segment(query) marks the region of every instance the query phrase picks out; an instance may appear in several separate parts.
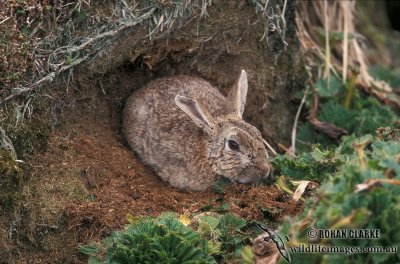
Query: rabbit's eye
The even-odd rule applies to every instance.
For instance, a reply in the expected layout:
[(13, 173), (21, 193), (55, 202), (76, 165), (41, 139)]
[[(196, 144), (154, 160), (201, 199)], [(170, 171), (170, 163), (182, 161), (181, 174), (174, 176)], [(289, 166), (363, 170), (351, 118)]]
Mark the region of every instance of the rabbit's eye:
[(235, 150), (235, 151), (239, 150), (239, 145), (236, 141), (232, 140), (228, 140), (228, 145), (231, 150)]

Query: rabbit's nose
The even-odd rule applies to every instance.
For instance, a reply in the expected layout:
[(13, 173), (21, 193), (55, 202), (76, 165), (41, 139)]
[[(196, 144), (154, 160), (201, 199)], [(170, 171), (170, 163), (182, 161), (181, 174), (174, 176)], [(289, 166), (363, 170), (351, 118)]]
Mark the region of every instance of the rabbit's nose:
[(260, 169), (263, 173), (262, 179), (263, 178), (267, 178), (269, 176), (271, 169), (271, 165), (267, 162), (262, 162), (259, 167)]
[(255, 175), (256, 174), (251, 174), (253, 175), (248, 176), (238, 179), (238, 182), (242, 184), (250, 184), (256, 182), (258, 182), (260, 179), (260, 177)]

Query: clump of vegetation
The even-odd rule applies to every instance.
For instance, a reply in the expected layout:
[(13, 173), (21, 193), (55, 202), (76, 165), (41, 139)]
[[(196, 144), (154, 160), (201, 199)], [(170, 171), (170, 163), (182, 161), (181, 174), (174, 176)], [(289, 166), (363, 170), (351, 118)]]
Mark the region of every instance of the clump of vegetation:
[(21, 77), (32, 77), (32, 74), (35, 70), (35, 55), (34, 49), (38, 41), (37, 37), (38, 29), (39, 19), (43, 21), (43, 16), (48, 13), (43, 4), (36, 1), (21, 1), (11, 0), (5, 2), (2, 6), (2, 10), (0, 10), (0, 29), (2, 33), (0, 40), (0, 88), (21, 81)]
[(12, 210), (15, 206), (20, 197), (23, 185), (23, 171), (18, 163), (10, 153), (10, 152), (2, 148), (0, 148), (0, 202), (0, 206), (7, 210)]
[(222, 194), (224, 193), (224, 189), (231, 184), (231, 181), (229, 179), (222, 177), (220, 178), (218, 178), (213, 187), (213, 191), (218, 194)]
[[(334, 246), (357, 246), (361, 247), (374, 246), (380, 246), (385, 249), (400, 245), (400, 206), (400, 196), (398, 195), (400, 188), (400, 151), (399, 132), (388, 129), (381, 129), (379, 138), (374, 139), (370, 134), (359, 138), (347, 138), (337, 150), (338, 158), (345, 161), (331, 181), (329, 181), (321, 187), (321, 191), (308, 213), (294, 221), (287, 221), (281, 230), (283, 234), (290, 234), (291, 238), (290, 245), (295, 246), (302, 244), (311, 244), (315, 243)], [(331, 263), (332, 261), (346, 263), (396, 263), (400, 261), (400, 255), (392, 253), (357, 254), (348, 255), (344, 254), (297, 254), (291, 258), (299, 263)], [(323, 229), (380, 229), (380, 239), (338, 239), (311, 241), (307, 236), (308, 228)], [(387, 135), (393, 135), (383, 140), (382, 131)]]
[(28, 158), (28, 156), (36, 152), (44, 151), (47, 146), (47, 142), (51, 127), (50, 118), (51, 113), (49, 113), (48, 108), (51, 107), (51, 103), (47, 102), (43, 102), (38, 98), (31, 97), (28, 101), (21, 105), (15, 104), (11, 104), (5, 105), (0, 113), (0, 116), (3, 121), (2, 126), (11, 142), (18, 158), (23, 160)]
[(81, 247), (81, 252), (90, 256), (89, 263), (217, 263), (217, 259), (227, 259), (238, 253), (245, 241), (249, 238), (249, 234), (245, 234), (240, 230), (246, 226), (246, 221), (230, 214), (220, 215), (199, 215), (190, 220), (185, 215), (178, 218), (175, 214), (169, 213), (165, 213), (157, 218), (142, 218), (137, 219), (131, 218), (130, 223), (123, 231), (116, 231), (111, 236), (104, 239), (100, 245), (94, 243)]
[(276, 174), (284, 175), (294, 180), (307, 180), (319, 182), (326, 181), (336, 170), (339, 161), (336, 157), (334, 151), (330, 150), (322, 150), (316, 146), (311, 153), (303, 153), (295, 159), (292, 158), (287, 155), (278, 155), (272, 160), (272, 164), (276, 171)]
[[(122, 232), (116, 232), (110, 237), (103, 240), (105, 248), (105, 257), (100, 257), (91, 256), (89, 262), (94, 263), (152, 263), (156, 262), (175, 263), (215, 263), (215, 261), (209, 253), (207, 241), (193, 230), (187, 227), (170, 215), (163, 215), (158, 220), (152, 219), (146, 219), (140, 220), (136, 223), (129, 226)], [(97, 254), (101, 252), (99, 247), (93, 244), (82, 248), (83, 252), (91, 254)]]
[(396, 74), (391, 70), (383, 66), (379, 65), (373, 65), (375, 66), (371, 67), (369, 71), (371, 75), (375, 78), (386, 82), (392, 87), (396, 87), (400, 86), (400, 76), (397, 74)]
[[(299, 127), (297, 140), (299, 153), (296, 157), (285, 155), (277, 155), (272, 162), (278, 174), (284, 176), (288, 181), (297, 180), (309, 180), (323, 184), (314, 198), (310, 200), (302, 215), (294, 219), (286, 220), (281, 227), (281, 234), (290, 236), (290, 240), (287, 244), (290, 248), (291, 259), (295, 263), (396, 263), (400, 261), (400, 256), (394, 249), (400, 242), (400, 200), (398, 194), (400, 190), (400, 131), (398, 127), (399, 118), (394, 109), (380, 102), (360, 89), (356, 89), (354, 75), (345, 84), (337, 78), (321, 79), (316, 82), (313, 94), (306, 97), (306, 104), (310, 110), (310, 120)], [(310, 239), (307, 232), (310, 228), (327, 230), (350, 229), (379, 229), (380, 239)], [(363, 248), (377, 246), (388, 253), (373, 252), (375, 254), (355, 253), (343, 253), (344, 248), (338, 253), (312, 254), (303, 252), (296, 254), (296, 248), (300, 245), (306, 247), (314, 244), (330, 247), (353, 247)], [(399, 79), (389, 70), (376, 66), (370, 73), (376, 78), (387, 82), (392, 85), (398, 85)], [(328, 137), (329, 133), (318, 128), (312, 119), (322, 122), (327, 130), (339, 127), (340, 131), (346, 131), (348, 135), (343, 137)], [(254, 260), (257, 256), (250, 254)]]
[[(367, 134), (373, 134), (379, 127), (394, 126), (398, 118), (395, 112), (389, 106), (379, 103), (377, 99), (364, 94), (359, 90), (354, 88), (354, 84), (351, 80), (346, 85), (334, 76), (328, 79), (321, 79), (316, 82), (315, 87), (319, 99), (318, 112), (316, 116), (318, 120), (332, 124), (345, 130), (350, 135), (361, 136)], [(335, 148), (339, 142), (322, 133), (316, 131), (310, 123), (305, 123), (299, 127), (297, 140), (300, 152), (309, 152), (314, 144), (320, 144), (326, 147)], [(306, 101), (311, 110), (313, 106), (313, 99), (310, 95)]]
[(34, 153), (38, 151), (43, 151), (46, 149), (47, 145), (48, 136), (50, 132), (50, 127), (45, 121), (40, 118), (34, 118), (34, 120), (9, 129), (8, 134), (13, 143), (18, 156), (23, 158)]

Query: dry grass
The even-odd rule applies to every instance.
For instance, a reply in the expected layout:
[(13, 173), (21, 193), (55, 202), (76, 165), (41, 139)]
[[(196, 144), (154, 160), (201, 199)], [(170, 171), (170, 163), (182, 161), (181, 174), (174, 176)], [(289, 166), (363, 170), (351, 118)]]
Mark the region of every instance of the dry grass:
[(252, 3), (256, 6), (256, 11), (260, 13), (264, 18), (264, 32), (260, 40), (266, 40), (269, 44), (269, 40), (268, 38), (269, 34), (276, 32), (285, 46), (289, 44), (285, 41), (286, 27), (286, 19), (285, 17), (287, 4), (287, 0), (284, 0), (282, 5), (275, 5), (269, 0), (252, 0)]
[[(146, 25), (148, 29), (148, 38), (153, 38), (160, 34), (180, 27), (190, 19), (198, 15), (207, 16), (207, 7), (211, 5), (211, 0), (184, 0), (179, 2), (173, 1), (130, 1), (120, 0), (112, 3), (111, 13), (102, 13), (103, 9), (100, 4), (95, 4), (88, 0), (76, 0), (62, 6), (59, 2), (52, 4), (36, 3), (36, 1), (24, 1), (23, 5), (16, 1), (8, 1), (0, 14), (1, 27), (12, 30), (13, 34), (21, 34), (27, 27), (29, 31), (21, 42), (12, 41), (13, 36), (4, 36), (13, 48), (19, 50), (11, 50), (8, 45), (0, 54), (5, 62), (3, 72), (8, 73), (0, 78), (3, 88), (0, 94), (0, 105), (23, 93), (27, 93), (54, 81), (59, 75), (66, 74), (68, 80), (72, 78), (74, 68), (92, 60), (102, 53), (107, 52), (112, 42), (122, 34), (138, 25)], [(26, 79), (21, 81), (27, 71), (33, 73)], [(7, 74), (12, 72), (18, 73), (18, 78)]]
[[(306, 67), (312, 81), (313, 82), (321, 78), (329, 79), (332, 74), (341, 79), (349, 90), (348, 96), (344, 106), (349, 107), (352, 91), (356, 87), (360, 88), (364, 91), (374, 96), (382, 102), (400, 109), (400, 98), (386, 82), (374, 79), (368, 72), (369, 67), (367, 58), (362, 49), (365, 45), (365, 39), (357, 32), (356, 25), (356, 0), (344, 1), (337, 0), (331, 1), (323, 0), (325, 1), (299, 1), (297, 5), (296, 14), (296, 20), (297, 34), (306, 57)], [(315, 89), (313, 89), (314, 97), (314, 109), (310, 112), (309, 120), (314, 126), (314, 128), (318, 130), (335, 132), (333, 136), (339, 135), (345, 131), (331, 125), (322, 123), (316, 119), (316, 114), (318, 106)], [(295, 122), (292, 135), (292, 142), (291, 151), (295, 151), (296, 130), (297, 122)]]
[[(313, 67), (318, 67), (319, 61), (324, 61), (324, 77), (327, 78), (331, 73), (337, 76), (340, 71), (344, 83), (350, 75), (356, 74), (357, 78), (357, 85), (371, 88), (371, 93), (381, 100), (391, 101), (390, 96), (393, 96), (393, 89), (385, 82), (374, 79), (368, 72), (368, 62), (362, 48), (365, 44), (363, 38), (357, 31), (355, 26), (356, 18), (356, 0), (344, 1), (334, 0), (336, 1), (299, 1), (296, 12), (296, 17), (297, 33), (300, 41), (305, 52), (309, 54), (307, 61), (308, 66)], [(315, 76), (317, 79), (321, 76)], [(322, 33), (319, 29), (323, 29)]]
[(11, 156), (15, 159), (17, 159), (16, 151), (15, 150), (12, 142), (8, 136), (6, 134), (4, 130), (0, 126), (0, 148), (4, 149), (10, 152)]

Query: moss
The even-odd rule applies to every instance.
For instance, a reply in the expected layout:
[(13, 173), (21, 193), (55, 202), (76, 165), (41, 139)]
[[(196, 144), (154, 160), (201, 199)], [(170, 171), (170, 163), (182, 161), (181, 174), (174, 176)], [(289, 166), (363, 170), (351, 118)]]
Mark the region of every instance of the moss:
[(50, 130), (48, 123), (41, 119), (37, 117), (33, 118), (32, 117), (32, 121), (25, 123), (21, 126), (12, 128), (8, 130), (8, 136), (12, 141), (18, 157), (25, 157), (34, 153), (37, 151), (42, 151), (46, 150), (48, 137)]
[(26, 161), (32, 153), (44, 151), (46, 148), (49, 135), (51, 131), (49, 114), (48, 110), (51, 105), (50, 103), (45, 101), (37, 95), (31, 102), (24, 106), (24, 108), (29, 108), (32, 113), (30, 114), (24, 113), (25, 109), (21, 111), (21, 107), (13, 104), (7, 105), (4, 109), (3, 114), (0, 116), (4, 119), (3, 128), (12, 142), (18, 158)]
[(7, 150), (0, 148), (0, 204), (4, 209), (9, 211), (13, 209), (17, 205), (21, 195), (23, 184), (23, 171), (15, 160)]

